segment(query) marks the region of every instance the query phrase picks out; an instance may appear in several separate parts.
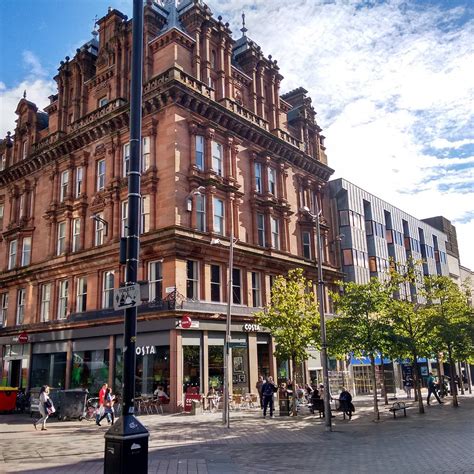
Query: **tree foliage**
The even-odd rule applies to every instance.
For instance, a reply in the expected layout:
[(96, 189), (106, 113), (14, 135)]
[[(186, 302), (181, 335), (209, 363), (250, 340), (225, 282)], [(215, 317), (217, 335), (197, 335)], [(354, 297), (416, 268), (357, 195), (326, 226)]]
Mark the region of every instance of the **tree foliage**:
[(352, 282), (341, 283), (343, 292), (332, 294), (338, 316), (327, 322), (328, 351), (335, 356), (342, 356), (351, 352), (356, 356), (368, 356), (371, 362), (372, 374), (372, 387), (374, 395), (374, 419), (378, 421), (380, 417), (377, 399), (377, 388), (375, 372), (375, 359), (382, 351), (391, 352), (394, 342), (392, 329), (386, 317), (386, 312), (391, 296), (391, 288), (373, 277), (368, 284), (360, 284)]
[[(262, 311), (255, 315), (257, 323), (269, 329), (275, 340), (275, 355), (279, 358), (285, 360), (290, 359), (293, 363), (293, 371), (302, 362), (308, 358), (307, 348), (311, 346), (318, 346), (319, 322), (318, 306), (314, 295), (312, 282), (306, 279), (301, 268), (297, 268), (288, 272), (288, 277), (281, 276), (277, 277), (272, 288), (270, 304)], [(292, 404), (296, 411), (296, 403)], [(296, 390), (293, 390), (295, 396)]]

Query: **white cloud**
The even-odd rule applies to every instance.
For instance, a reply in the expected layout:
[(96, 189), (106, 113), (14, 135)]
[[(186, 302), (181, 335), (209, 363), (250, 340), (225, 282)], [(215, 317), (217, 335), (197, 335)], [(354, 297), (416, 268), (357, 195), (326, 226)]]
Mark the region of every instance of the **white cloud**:
[(0, 101), (2, 113), (0, 116), (0, 137), (4, 138), (8, 130), (13, 133), (16, 125), (15, 122), (17, 118), (15, 111), (19, 102), (23, 96), (24, 91), (26, 91), (28, 100), (36, 104), (40, 111), (49, 103), (48, 97), (52, 94), (56, 93), (56, 83), (48, 77), (48, 73), (42, 66), (38, 58), (31, 51), (24, 51), (22, 55), (24, 65), (26, 72), (25, 78), (11, 87), (7, 87), (3, 82), (0, 82)]
[[(458, 148), (474, 144), (472, 133), (474, 93), (474, 82), (469, 80), (474, 62), (473, 33), (474, 20), (468, 6), (442, 9), (433, 2), (423, 3), (422, 8), (403, 0), (388, 0), (384, 2), (347, 0), (274, 0), (270, 3), (265, 0), (208, 0), (215, 15), (222, 14), (237, 34), (241, 26), (241, 11), (245, 10), (248, 36), (259, 44), (265, 54), (272, 54), (285, 78), (282, 84), (284, 92), (300, 85), (308, 89), (317, 113), (318, 123), (324, 130), (330, 166), (336, 170), (335, 176), (341, 176), (419, 218), (442, 215), (452, 220), (457, 227), (462, 263), (474, 269), (474, 248), (470, 242), (474, 231), (474, 172), (473, 157), (457, 153)], [(430, 147), (443, 152), (440, 156), (427, 152)]]

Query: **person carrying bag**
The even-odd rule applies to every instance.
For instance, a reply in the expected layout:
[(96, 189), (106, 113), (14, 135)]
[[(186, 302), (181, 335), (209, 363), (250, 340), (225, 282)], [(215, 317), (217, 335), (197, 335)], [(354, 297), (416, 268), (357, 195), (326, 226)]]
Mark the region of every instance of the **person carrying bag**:
[(55, 409), (52, 401), (49, 395), (50, 390), (49, 386), (45, 385), (41, 387), (39, 399), (39, 410), (41, 415), (40, 419), (33, 423), (35, 429), (37, 429), (37, 425), (41, 423), (42, 428), (41, 429), (42, 431), (46, 431), (46, 422), (48, 418), (51, 414), (55, 413)]

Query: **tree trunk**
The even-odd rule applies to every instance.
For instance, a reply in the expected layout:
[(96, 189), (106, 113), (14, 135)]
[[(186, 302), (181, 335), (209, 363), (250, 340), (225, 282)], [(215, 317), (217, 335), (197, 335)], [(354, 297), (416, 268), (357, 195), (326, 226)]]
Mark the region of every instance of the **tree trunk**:
[(376, 372), (375, 359), (373, 355), (373, 354), (370, 355), (371, 369), (371, 377), (373, 393), (374, 405), (374, 421), (379, 421), (380, 419), (380, 415), (378, 407), (377, 392)]
[(466, 369), (466, 375), (468, 383), (468, 388), (469, 394), (472, 394), (471, 381), (471, 376), (470, 365), (468, 361), (466, 359), (465, 363)]
[(297, 401), (296, 387), (297, 383), (296, 382), (296, 375), (297, 369), (296, 362), (294, 358), (292, 358), (293, 374), (292, 373), (293, 376), (292, 381), (293, 379), (292, 388), (293, 388), (292, 393), (292, 402), (293, 400), (292, 407), (292, 412), (293, 416), (297, 416), (297, 410), (296, 399)]
[(457, 385), (455, 382), (455, 368), (454, 361), (453, 361), (451, 349), (448, 349), (448, 358), (450, 366), (450, 381), (451, 393), (453, 398), (452, 401), (452, 405), (453, 407), (457, 407), (459, 406), (457, 396)]
[(463, 374), (462, 370), (462, 366), (460, 361), (458, 361), (459, 378), (460, 382), (461, 395), (464, 395), (464, 386), (462, 374)]
[(381, 361), (381, 371), (382, 383), (382, 387), (384, 395), (384, 404), (387, 405), (388, 405), (388, 396), (386, 386), (385, 378), (384, 361), (383, 355), (384, 354), (380, 353)]
[(419, 413), (421, 414), (425, 413), (422, 396), (421, 395), (421, 387), (419, 378), (418, 367), (417, 354), (413, 352), (413, 362), (414, 368), (413, 372), (414, 374), (413, 378), (414, 382), (415, 400), (415, 401), (419, 401), (418, 402)]

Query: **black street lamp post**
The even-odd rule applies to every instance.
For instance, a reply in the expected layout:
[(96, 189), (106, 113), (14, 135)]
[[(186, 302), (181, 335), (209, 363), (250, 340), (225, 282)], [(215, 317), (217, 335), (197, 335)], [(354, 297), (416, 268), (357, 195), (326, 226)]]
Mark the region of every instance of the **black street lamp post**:
[(328, 363), (326, 334), (325, 315), (324, 285), (322, 261), (322, 245), (320, 231), (320, 212), (318, 200), (316, 197), (315, 202), (315, 213), (313, 214), (307, 206), (301, 210), (311, 217), (315, 224), (316, 230), (317, 264), (318, 286), (318, 303), (320, 318), (321, 356), (321, 360), (323, 371), (324, 395), (324, 405), (325, 427), (326, 431), (332, 431), (332, 416), (330, 404), (331, 399), (330, 394)]
[[(137, 306), (125, 308), (123, 356), (123, 386), (122, 415), (105, 435), (105, 449), (104, 472), (108, 474), (123, 474), (132, 472), (136, 474), (145, 474), (148, 470), (148, 442), (149, 434), (145, 427), (135, 418), (134, 413), (137, 318)], [(139, 252), (140, 218), (141, 201), (140, 188), (141, 166), (142, 79), (143, 59), (143, 0), (133, 0), (132, 56), (130, 102), (130, 167), (128, 175), (128, 207), (129, 211), (126, 250), (126, 286), (136, 285), (137, 279)]]

